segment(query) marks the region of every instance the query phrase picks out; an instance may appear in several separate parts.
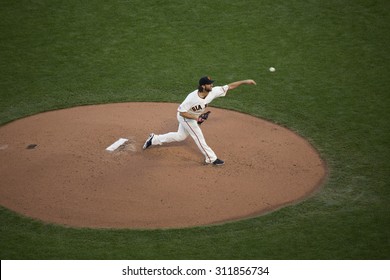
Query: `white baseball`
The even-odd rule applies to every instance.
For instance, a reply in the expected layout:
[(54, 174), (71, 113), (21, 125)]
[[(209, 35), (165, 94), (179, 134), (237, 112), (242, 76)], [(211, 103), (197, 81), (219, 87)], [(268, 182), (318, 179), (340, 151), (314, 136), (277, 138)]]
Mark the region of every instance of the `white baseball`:
[(270, 67), (269, 70), (271, 72), (275, 72), (276, 69), (274, 67)]

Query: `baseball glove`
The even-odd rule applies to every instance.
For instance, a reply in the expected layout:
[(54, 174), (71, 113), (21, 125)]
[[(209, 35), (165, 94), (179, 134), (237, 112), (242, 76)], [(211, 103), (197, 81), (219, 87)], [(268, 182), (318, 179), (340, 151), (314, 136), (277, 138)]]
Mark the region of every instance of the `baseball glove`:
[(211, 112), (212, 111), (207, 111), (207, 112), (202, 114), (198, 117), (198, 121), (197, 122), (199, 125), (203, 123), (204, 121), (208, 119), (208, 117)]

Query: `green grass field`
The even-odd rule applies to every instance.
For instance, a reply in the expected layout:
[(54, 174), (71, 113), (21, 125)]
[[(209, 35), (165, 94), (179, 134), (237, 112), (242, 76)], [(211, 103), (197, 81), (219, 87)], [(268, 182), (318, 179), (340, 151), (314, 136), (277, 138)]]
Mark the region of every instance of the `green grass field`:
[[(0, 124), (44, 111), (87, 104), (140, 101), (180, 102), (196, 87), (199, 76), (210, 75), (220, 84), (248, 78), (256, 79), (258, 87), (241, 87), (227, 97), (215, 101), (212, 105), (252, 114), (290, 128), (308, 139), (317, 149), (328, 164), (329, 177), (323, 189), (307, 200), (263, 216), (223, 225), (173, 230), (100, 230), (67, 228), (40, 223), (0, 207), (0, 258), (5, 259), (390, 259), (390, 158), (389, 154), (390, 134), (390, 84), (390, 37), (390, 2), (385, 0), (295, 0), (201, 1), (177, 0), (173, 1), (129, 0), (97, 1), (23, 0), (19, 1), (1, 0), (0, 19)], [(270, 66), (277, 68), (275, 74), (268, 71)]]

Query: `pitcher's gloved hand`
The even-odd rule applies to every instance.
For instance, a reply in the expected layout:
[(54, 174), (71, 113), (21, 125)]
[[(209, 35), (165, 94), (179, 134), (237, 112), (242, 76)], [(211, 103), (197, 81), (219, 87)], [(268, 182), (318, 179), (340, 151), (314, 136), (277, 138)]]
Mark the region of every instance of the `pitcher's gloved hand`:
[(211, 112), (212, 111), (207, 111), (207, 112), (202, 114), (198, 117), (198, 121), (197, 122), (199, 125), (203, 123), (204, 121), (208, 119), (208, 117)]

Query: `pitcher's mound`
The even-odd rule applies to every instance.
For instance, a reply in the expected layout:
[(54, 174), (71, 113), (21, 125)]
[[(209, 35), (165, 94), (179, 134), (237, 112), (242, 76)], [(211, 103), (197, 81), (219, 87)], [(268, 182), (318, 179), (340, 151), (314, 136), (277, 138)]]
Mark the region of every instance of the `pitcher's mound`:
[[(43, 113), (15, 121), (0, 127), (0, 204), (19, 213), (48, 222), (78, 227), (111, 228), (162, 228), (185, 227), (214, 224), (258, 215), (290, 203), (301, 200), (318, 188), (326, 174), (325, 166), (318, 154), (306, 140), (289, 130), (266, 121), (241, 113), (213, 108), (209, 119), (202, 126), (207, 143), (226, 164), (220, 167), (203, 164), (204, 159), (191, 137), (180, 143), (174, 143), (142, 150), (143, 143), (151, 132), (158, 134), (177, 130), (178, 124), (176, 118), (177, 104), (157, 103), (124, 103), (80, 107)], [(109, 152), (105, 149), (122, 137), (129, 140), (113, 152)]]

